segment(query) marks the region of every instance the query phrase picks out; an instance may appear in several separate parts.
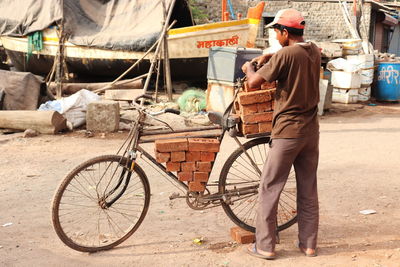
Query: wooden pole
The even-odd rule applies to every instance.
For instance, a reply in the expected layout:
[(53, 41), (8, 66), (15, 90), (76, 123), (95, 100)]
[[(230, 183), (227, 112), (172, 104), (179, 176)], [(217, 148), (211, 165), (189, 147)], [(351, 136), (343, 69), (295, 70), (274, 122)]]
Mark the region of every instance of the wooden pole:
[[(166, 84), (167, 93), (169, 102), (170, 101), (172, 101), (172, 85), (171, 72), (169, 56), (168, 43), (168, 37), (167, 32), (164, 36), (164, 45), (163, 49), (164, 53), (164, 72)], [(166, 8), (165, 5), (165, 1), (163, 1), (164, 13), (164, 21), (168, 26), (169, 21), (166, 20), (167, 14)], [(171, 5), (170, 9), (173, 9), (174, 5)]]
[(62, 96), (62, 89), (63, 71), (64, 50), (64, 43), (65, 37), (64, 39), (63, 23), (61, 23), (60, 28), (60, 32), (58, 48), (58, 52), (56, 58), (56, 78), (55, 76), (57, 86), (56, 87), (56, 99), (60, 99)]
[(225, 21), (225, 13), (227, 10), (227, 0), (221, 0), (221, 21)]
[[(143, 89), (143, 93), (146, 94), (150, 81), (151, 75), (153, 72), (155, 63), (158, 53), (160, 53), (161, 44), (164, 37), (167, 33), (169, 27), (170, 28), (177, 22), (175, 21), (174, 20), (168, 28), (168, 23), (167, 23), (170, 19), (172, 15), (172, 11), (175, 4), (176, 0), (172, 0), (168, 13), (167, 17), (164, 24), (159, 40), (160, 40), (157, 45), (156, 50), (153, 57), (151, 61), (151, 65), (148, 73), (149, 75), (147, 76), (145, 84)], [(144, 100), (143, 97), (140, 104), (144, 106)]]
[(32, 129), (37, 131), (43, 134), (54, 134), (62, 130), (67, 128), (66, 123), (66, 119), (59, 113), (55, 111), (31, 111), (33, 110), (25, 111), (14, 111), (8, 110), (6, 111), (0, 111), (0, 128), (13, 129), (21, 130)]

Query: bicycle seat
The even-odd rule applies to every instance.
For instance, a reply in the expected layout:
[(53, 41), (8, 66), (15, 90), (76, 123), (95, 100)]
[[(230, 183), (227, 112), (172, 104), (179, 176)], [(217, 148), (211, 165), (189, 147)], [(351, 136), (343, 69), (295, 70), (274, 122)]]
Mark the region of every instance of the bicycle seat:
[(208, 117), (211, 122), (218, 125), (223, 126), (223, 113), (219, 112), (211, 111), (208, 112)]

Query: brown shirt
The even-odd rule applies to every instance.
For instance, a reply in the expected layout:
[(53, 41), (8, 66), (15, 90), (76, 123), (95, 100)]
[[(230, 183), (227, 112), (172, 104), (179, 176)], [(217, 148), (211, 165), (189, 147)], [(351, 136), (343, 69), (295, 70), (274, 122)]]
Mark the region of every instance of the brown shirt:
[(275, 102), (275, 107), (272, 125), (272, 138), (299, 138), (319, 132), (319, 127), (317, 113), (318, 109), (319, 95), (320, 59), (321, 57), (319, 48), (314, 44), (310, 42), (308, 43), (299, 43), (292, 46), (284, 47), (271, 57), (268, 63), (257, 71), (265, 80), (269, 82), (278, 81)]

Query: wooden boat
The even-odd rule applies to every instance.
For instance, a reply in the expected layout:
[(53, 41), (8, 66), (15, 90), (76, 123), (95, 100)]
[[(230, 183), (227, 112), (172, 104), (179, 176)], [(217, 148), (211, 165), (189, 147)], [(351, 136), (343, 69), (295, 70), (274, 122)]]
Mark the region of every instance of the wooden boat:
[[(168, 32), (168, 41), (172, 78), (176, 80), (193, 80), (202, 81), (206, 80), (208, 52), (211, 47), (222, 47), (226, 46), (237, 47), (254, 47), (258, 30), (258, 26), (264, 6), (264, 1), (256, 7), (249, 9), (248, 18), (239, 20), (219, 22), (173, 29)], [(109, 80), (119, 75), (132, 65), (138, 59), (142, 57), (145, 52), (125, 51), (101, 49), (87, 46), (78, 46), (66, 41), (64, 50), (68, 73), (76, 73), (78, 77), (92, 78), (101, 81)], [(15, 68), (19, 71), (28, 71), (40, 75), (47, 75), (51, 70), (59, 45), (59, 41), (55, 27), (43, 30), (43, 49), (39, 52), (34, 51), (32, 56), (27, 58), (28, 37), (20, 37), (1, 36), (0, 40)], [(149, 54), (146, 59), (138, 67), (129, 73), (130, 78), (147, 72), (150, 64), (149, 60), (153, 54)]]

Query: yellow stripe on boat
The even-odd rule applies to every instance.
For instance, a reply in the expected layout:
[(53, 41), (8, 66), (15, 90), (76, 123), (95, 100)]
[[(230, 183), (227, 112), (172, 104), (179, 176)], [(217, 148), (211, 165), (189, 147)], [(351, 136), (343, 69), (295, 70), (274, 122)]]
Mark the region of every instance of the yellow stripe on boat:
[(186, 33), (200, 31), (213, 29), (229, 27), (230, 26), (236, 26), (250, 24), (259, 24), (260, 20), (256, 19), (250, 19), (237, 20), (233, 21), (221, 22), (214, 23), (201, 25), (187, 27), (174, 29), (168, 31), (168, 35), (173, 35)]

